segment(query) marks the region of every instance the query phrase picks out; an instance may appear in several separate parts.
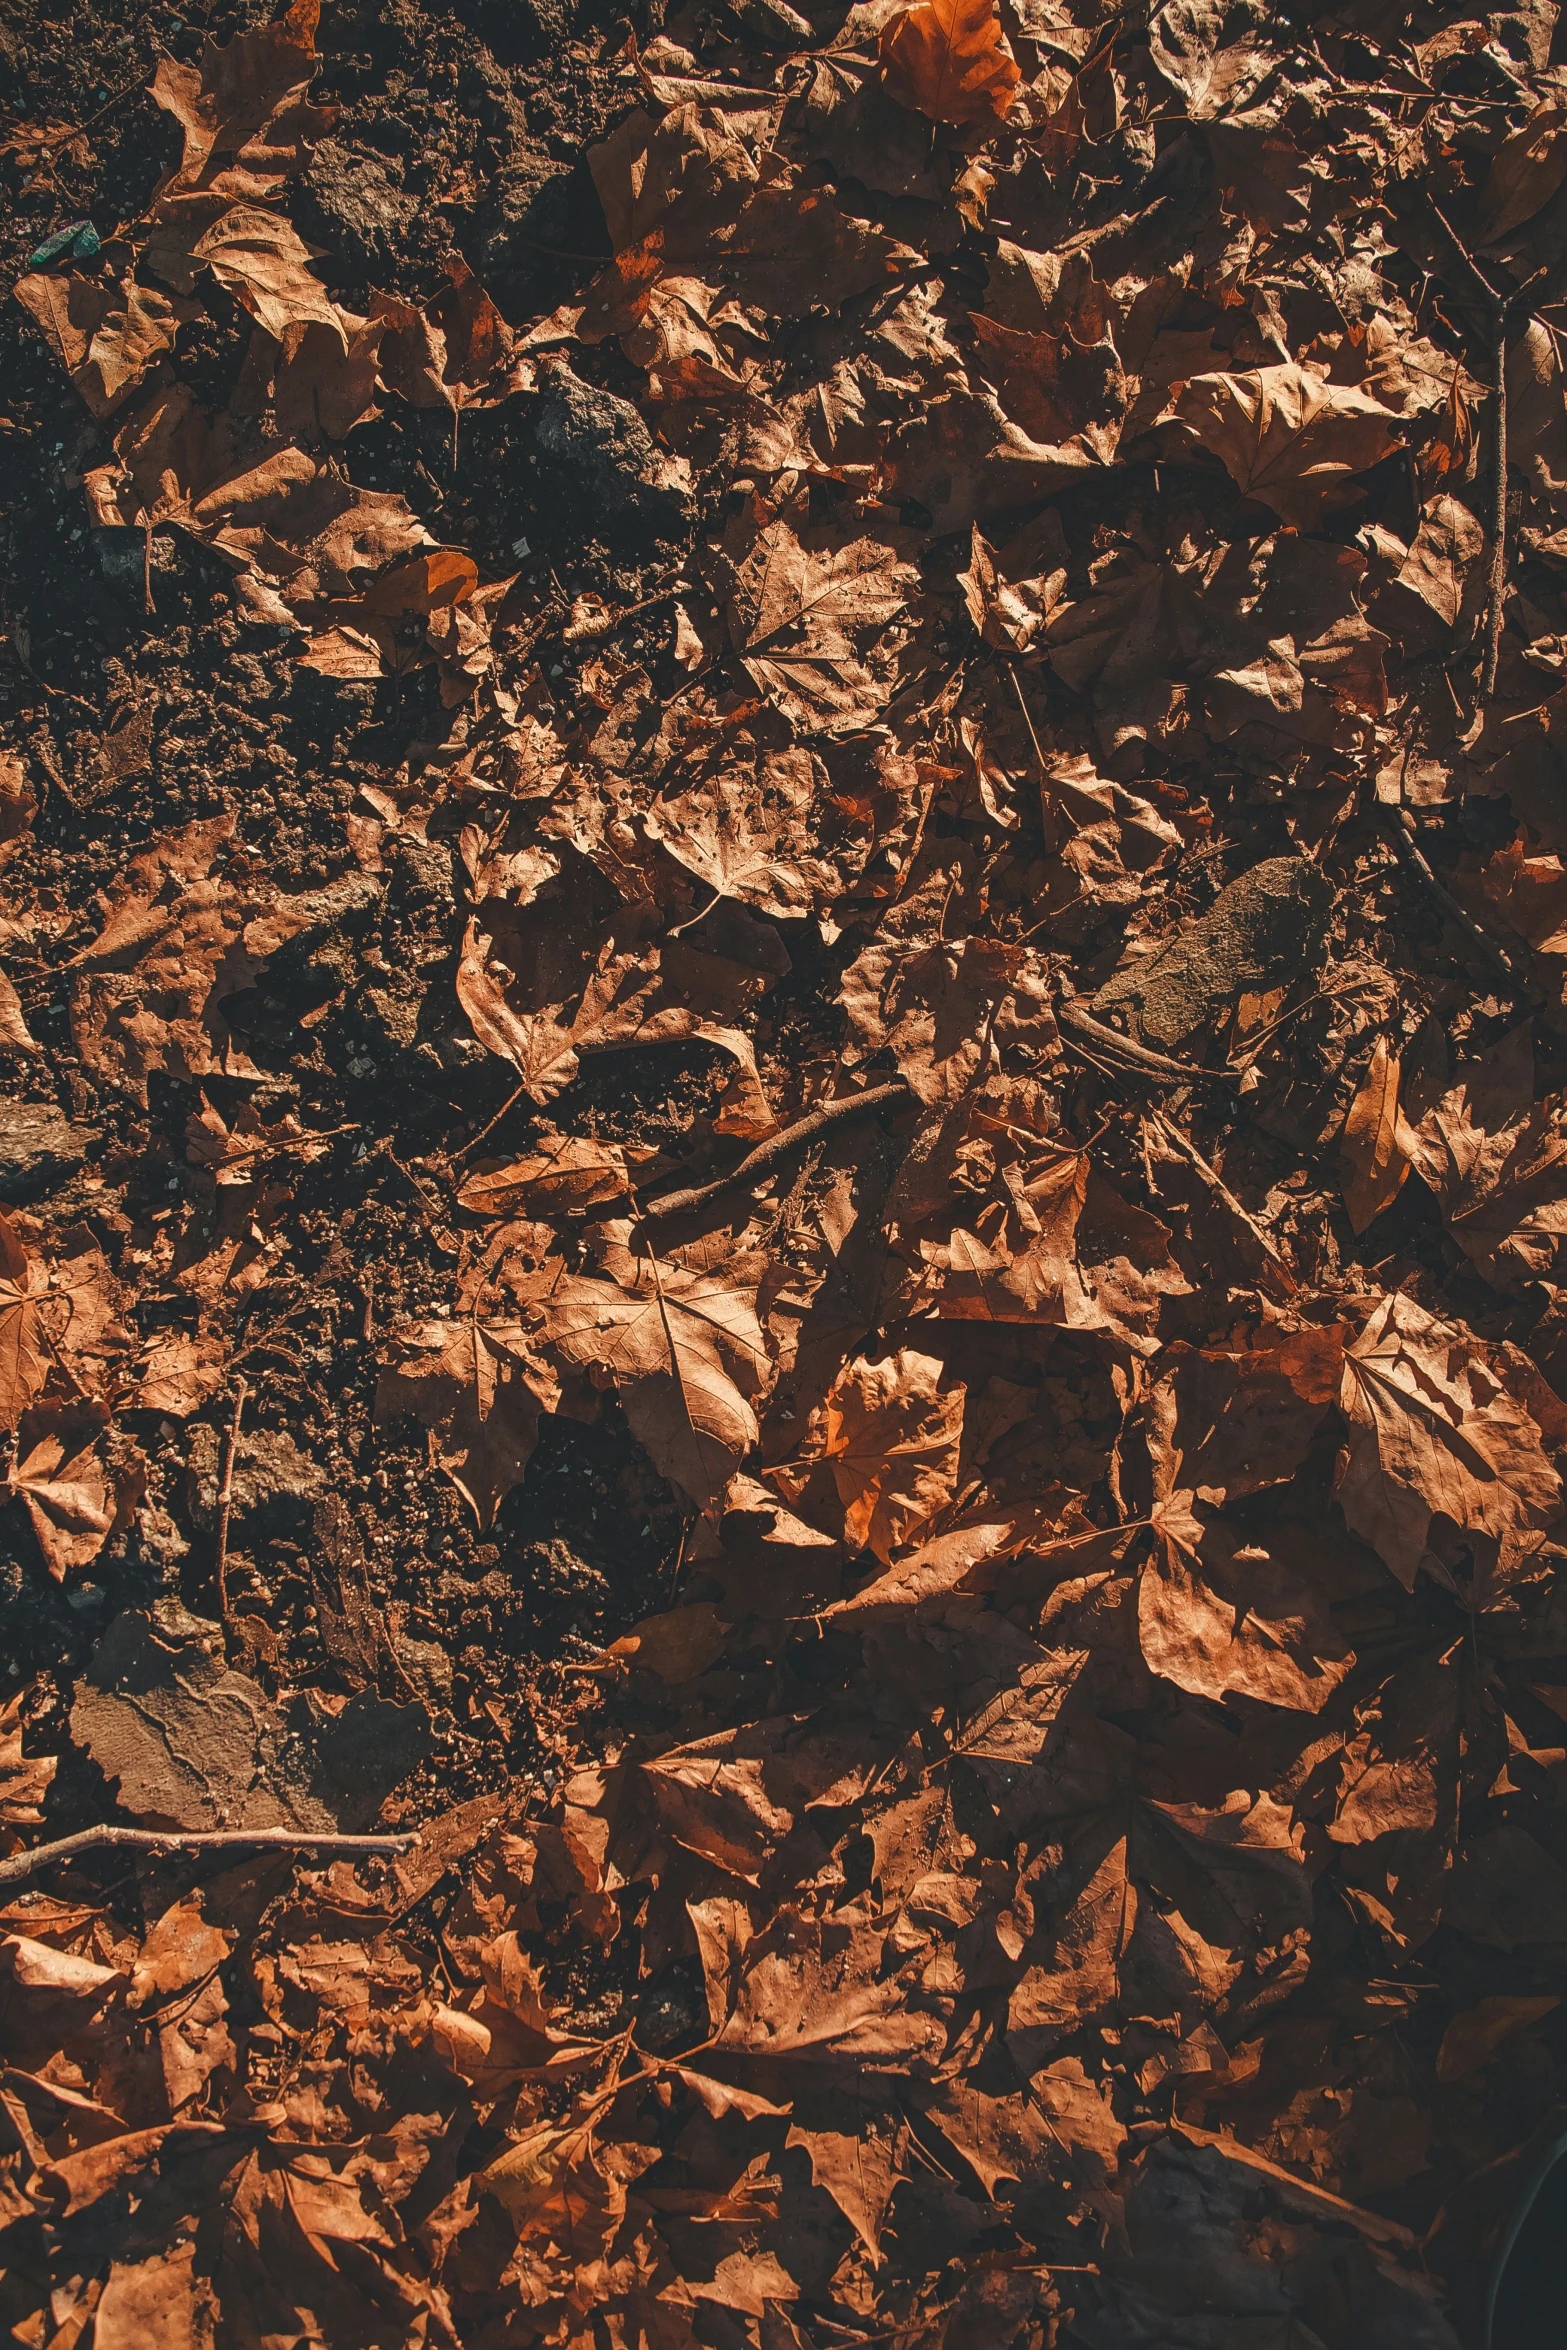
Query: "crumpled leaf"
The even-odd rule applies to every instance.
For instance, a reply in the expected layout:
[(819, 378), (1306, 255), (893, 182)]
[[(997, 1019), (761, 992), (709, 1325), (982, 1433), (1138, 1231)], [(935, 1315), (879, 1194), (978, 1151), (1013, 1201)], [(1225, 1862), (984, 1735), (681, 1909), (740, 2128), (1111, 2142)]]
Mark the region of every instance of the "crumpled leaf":
[(1331, 384), (1293, 364), (1265, 367), (1243, 375), (1223, 373), (1193, 377), (1176, 395), (1170, 413), (1222, 461), (1243, 493), (1272, 507), (1284, 521), (1303, 531), (1313, 530), (1356, 495), (1352, 481), (1400, 445), (1391, 413), (1364, 393)]
[(1432, 1547), (1440, 1518), (1463, 1531), (1469, 1547), (1475, 1599), (1481, 1605), (1544, 1566), (1542, 1540), (1561, 1515), (1563, 1484), (1544, 1447), (1542, 1427), (1529, 1411), (1530, 1393), (1515, 1394), (1516, 1375), (1477, 1341), (1438, 1322), (1406, 1296), (1395, 1292), (1382, 1299), (1345, 1353), (1341, 1408), (1351, 1431), (1336, 1490), (1347, 1520), (1410, 1590), (1423, 1566), (1451, 1584), (1452, 1574)]

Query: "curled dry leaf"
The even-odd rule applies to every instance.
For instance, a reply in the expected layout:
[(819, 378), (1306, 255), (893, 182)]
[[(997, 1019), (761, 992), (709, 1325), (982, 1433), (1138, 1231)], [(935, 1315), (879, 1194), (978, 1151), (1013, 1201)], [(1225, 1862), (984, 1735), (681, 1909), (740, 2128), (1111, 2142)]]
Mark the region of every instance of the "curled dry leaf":
[(1340, 1156), (1345, 1168), (1344, 1197), (1353, 1230), (1359, 1236), (1397, 1197), (1411, 1166), (1412, 1139), (1399, 1105), (1400, 1056), (1389, 1051), (1386, 1037), (1378, 1037), (1368, 1069), (1350, 1106), (1340, 1141)]

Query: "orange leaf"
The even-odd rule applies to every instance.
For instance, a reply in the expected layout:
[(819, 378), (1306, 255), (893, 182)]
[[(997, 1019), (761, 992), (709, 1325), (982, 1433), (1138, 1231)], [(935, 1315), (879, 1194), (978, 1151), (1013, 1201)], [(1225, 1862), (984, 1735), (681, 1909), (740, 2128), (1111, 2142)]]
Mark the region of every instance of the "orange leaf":
[(1342, 1189), (1353, 1230), (1358, 1237), (1398, 1195), (1411, 1163), (1405, 1140), (1407, 1130), (1398, 1103), (1400, 1057), (1389, 1053), (1385, 1038), (1379, 1037), (1367, 1072), (1349, 1111), (1341, 1137), (1340, 1154), (1344, 1169)]
[(406, 557), (381, 574), (364, 596), (365, 609), (378, 616), (391, 617), (405, 613), (426, 613), (470, 600), (478, 584), (478, 570), (472, 559), (454, 549), (437, 549)]
[(899, 103), (939, 121), (959, 126), (997, 124), (1006, 118), (1022, 76), (998, 22), (991, 0), (922, 0), (884, 28), (879, 45), (883, 85)]

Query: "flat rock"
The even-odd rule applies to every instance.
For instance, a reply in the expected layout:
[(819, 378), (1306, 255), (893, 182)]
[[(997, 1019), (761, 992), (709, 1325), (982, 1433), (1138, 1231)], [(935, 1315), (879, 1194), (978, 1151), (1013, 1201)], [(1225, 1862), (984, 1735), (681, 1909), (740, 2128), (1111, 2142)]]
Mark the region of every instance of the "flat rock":
[(0, 1099), (0, 1200), (25, 1203), (56, 1188), (84, 1163), (89, 1145), (98, 1137), (95, 1129), (71, 1121), (54, 1104)]
[(307, 176), (307, 190), (332, 233), (335, 247), (362, 266), (384, 261), (394, 253), (400, 239), (419, 213), (419, 202), (403, 186), (400, 164), (370, 149), (327, 137), (314, 147)]
[(691, 503), (679, 471), (658, 448), (642, 416), (630, 402), (578, 378), (563, 360), (553, 359), (541, 364), (542, 388), (535, 414), (534, 436), (540, 463), (539, 487), (561, 509), (561, 521), (584, 537), (638, 530), (662, 537), (681, 530)]
[[(262, 1430), (242, 1435), (237, 1446), (231, 1494), (232, 1515), (236, 1522), (255, 1519), (255, 1532), (287, 1534), (309, 1519), (312, 1506), (326, 1492), (326, 1472), (301, 1452), (286, 1432)], [(187, 1475), (189, 1508), (195, 1524), (206, 1532), (215, 1527), (223, 1441), (216, 1430), (202, 1422), (193, 1432)]]
[(1299, 856), (1279, 856), (1257, 864), (1224, 889), (1207, 914), (1187, 924), (1161, 951), (1118, 972), (1095, 997), (1092, 1010), (1100, 1017), (1122, 1014), (1128, 1032), (1150, 1047), (1172, 1050), (1235, 1006), (1242, 994), (1281, 986), (1318, 966), (1334, 899), (1332, 886), (1313, 863)]
[(395, 1706), (363, 1691), (338, 1711), (306, 1692), (275, 1703), (255, 1681), (225, 1665), (220, 1629), (187, 1641), (138, 1611), (126, 1611), (111, 1623), (76, 1688), (71, 1716), (72, 1736), (115, 1785), (120, 1808), (147, 1825), (195, 1829), (289, 1827), (312, 1833), (358, 1830), (372, 1822), (385, 1796), (422, 1762), (431, 1747), (428, 1719), (421, 1705)]

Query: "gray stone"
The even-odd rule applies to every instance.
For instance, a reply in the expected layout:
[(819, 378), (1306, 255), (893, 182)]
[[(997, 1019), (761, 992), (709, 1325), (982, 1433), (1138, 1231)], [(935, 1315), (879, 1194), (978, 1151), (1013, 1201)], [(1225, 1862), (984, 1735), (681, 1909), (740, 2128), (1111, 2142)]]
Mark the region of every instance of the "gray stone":
[(98, 1131), (70, 1120), (54, 1104), (0, 1099), (0, 1199), (15, 1203), (33, 1200), (49, 1192), (81, 1167)]
[(1332, 885), (1314, 864), (1299, 856), (1281, 856), (1259, 863), (1226, 888), (1206, 915), (1185, 925), (1174, 940), (1154, 955), (1120, 970), (1094, 998), (1093, 1011), (1102, 1018), (1120, 1013), (1130, 1034), (1151, 1047), (1173, 1050), (1235, 1005), (1241, 995), (1283, 985), (1317, 969), (1334, 900)]
[(388, 258), (419, 212), (418, 201), (403, 188), (400, 164), (372, 151), (330, 137), (316, 144), (307, 174), (308, 192), (332, 232), (337, 249), (362, 265), (372, 265)]
[(543, 362), (544, 385), (535, 415), (535, 440), (541, 463), (541, 489), (554, 492), (565, 522), (584, 537), (634, 527), (663, 536), (684, 527), (691, 501), (667, 459), (660, 453), (642, 416), (630, 402), (579, 379), (561, 359)]
[[(263, 1430), (241, 1435), (236, 1451), (231, 1496), (233, 1521), (255, 1520), (254, 1532), (288, 1534), (308, 1523), (312, 1505), (325, 1493), (327, 1481), (323, 1469), (301, 1452), (286, 1432)], [(187, 1473), (188, 1506), (194, 1523), (206, 1532), (216, 1525), (223, 1442), (214, 1428), (203, 1423), (194, 1429)]]
[(426, 1758), (432, 1741), (423, 1705), (391, 1705), (364, 1691), (335, 1713), (311, 1691), (274, 1702), (254, 1680), (224, 1664), (220, 1632), (189, 1641), (131, 1610), (111, 1623), (76, 1688), (71, 1717), (72, 1736), (116, 1787), (120, 1808), (147, 1825), (193, 1829), (295, 1828), (311, 1834), (360, 1829), (371, 1823), (388, 1793)]

